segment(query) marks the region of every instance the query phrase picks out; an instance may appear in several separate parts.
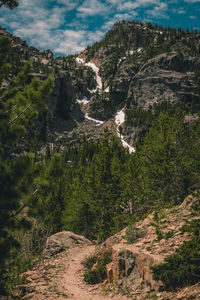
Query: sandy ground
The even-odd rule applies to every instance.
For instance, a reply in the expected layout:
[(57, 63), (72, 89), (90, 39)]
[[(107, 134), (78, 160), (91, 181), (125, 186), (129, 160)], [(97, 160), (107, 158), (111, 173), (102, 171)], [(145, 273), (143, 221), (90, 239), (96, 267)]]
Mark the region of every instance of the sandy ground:
[[(106, 296), (104, 292), (99, 288), (99, 285), (88, 285), (84, 283), (83, 278), (83, 267), (81, 263), (82, 261), (95, 252), (95, 246), (84, 246), (82, 247), (76, 247), (69, 250), (68, 255), (66, 259), (67, 260), (66, 265), (65, 272), (60, 279), (62, 280), (62, 286), (66, 288), (66, 294), (68, 295), (68, 299), (81, 300), (101, 300), (111, 299), (112, 296)], [(117, 296), (115, 294), (114, 299), (119, 300), (124, 300), (129, 298), (121, 295)]]
[(106, 299), (125, 300), (130, 299), (125, 296), (113, 294), (111, 292), (107, 293), (103, 288), (102, 284), (98, 285), (90, 285), (86, 284), (83, 280), (84, 266), (80, 263), (86, 258), (95, 253), (95, 245), (86, 245), (82, 246), (80, 245), (69, 249), (59, 254), (55, 257), (51, 259), (46, 261), (40, 268), (34, 271), (29, 272), (29, 277), (28, 282), (29, 291), (22, 299), (44, 300), (45, 299), (52, 300), (56, 299), (61, 300), (67, 299), (80, 300), (108, 300)]

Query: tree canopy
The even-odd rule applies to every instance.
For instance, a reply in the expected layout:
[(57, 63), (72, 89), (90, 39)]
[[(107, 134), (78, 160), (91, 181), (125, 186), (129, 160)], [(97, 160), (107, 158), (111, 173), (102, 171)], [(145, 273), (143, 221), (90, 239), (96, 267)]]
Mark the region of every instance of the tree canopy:
[(19, 5), (18, 0), (0, 0), (0, 8), (4, 6), (8, 7), (9, 9), (13, 9), (17, 7)]

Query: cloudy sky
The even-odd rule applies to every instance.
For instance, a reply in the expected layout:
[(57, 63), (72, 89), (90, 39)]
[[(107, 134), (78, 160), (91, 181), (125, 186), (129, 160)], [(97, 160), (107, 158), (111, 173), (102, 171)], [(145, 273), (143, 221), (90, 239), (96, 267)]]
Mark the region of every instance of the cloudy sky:
[(36, 47), (40, 49), (50, 49), (54, 52), (55, 56), (72, 54), (80, 52), (88, 45), (101, 39), (114, 23), (120, 20), (132, 20), (149, 21), (160, 24), (164, 26), (179, 27), (192, 29), (196, 28), (200, 31), (200, 0), (171, 0), (167, 1), (161, 0), (19, 0), (19, 7), (11, 11), (6, 8), (0, 8), (0, 26), (5, 28), (15, 35), (20, 37), (28, 42), (28, 44)]

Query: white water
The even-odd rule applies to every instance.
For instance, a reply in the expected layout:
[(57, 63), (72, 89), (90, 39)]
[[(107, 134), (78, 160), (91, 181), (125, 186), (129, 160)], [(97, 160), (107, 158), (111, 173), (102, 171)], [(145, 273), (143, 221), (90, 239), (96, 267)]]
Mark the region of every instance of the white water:
[(144, 49), (140, 47), (140, 48), (137, 49), (137, 51), (138, 53), (142, 51)]
[(97, 123), (98, 125), (97, 126), (103, 125), (102, 124), (106, 121), (97, 120), (88, 116), (88, 113), (86, 113), (85, 116), (85, 118), (92, 121)]
[(85, 105), (89, 103), (89, 99), (88, 101), (87, 97), (83, 97), (82, 99), (76, 99), (76, 101), (80, 104), (81, 104)]
[(104, 91), (107, 93), (109, 93), (110, 89), (109, 85)]
[(92, 68), (95, 73), (96, 76), (95, 77), (97, 82), (97, 86), (95, 90), (94, 91), (94, 92), (98, 90), (102, 90), (102, 81), (100, 76), (99, 75), (99, 69), (94, 63), (90, 62), (86, 63), (85, 65)]
[[(125, 120), (125, 117), (124, 108), (118, 111), (117, 112), (115, 116), (115, 122), (118, 126), (118, 128), (119, 128), (119, 126), (123, 124)], [(122, 144), (125, 148), (128, 148), (130, 153), (135, 152), (135, 151), (134, 147), (131, 146), (124, 140), (123, 135), (120, 135), (119, 130), (119, 129), (118, 130), (117, 133), (121, 140)]]
[(77, 57), (76, 60), (77, 62), (81, 64), (86, 64), (84, 65), (92, 68), (92, 69), (95, 73), (95, 77), (97, 84), (97, 85), (96, 89), (95, 89), (91, 91), (90, 92), (92, 93), (97, 91), (98, 90), (102, 90), (102, 81), (100, 76), (99, 75), (99, 69), (95, 64), (91, 62), (85, 63), (85, 61), (81, 58)]

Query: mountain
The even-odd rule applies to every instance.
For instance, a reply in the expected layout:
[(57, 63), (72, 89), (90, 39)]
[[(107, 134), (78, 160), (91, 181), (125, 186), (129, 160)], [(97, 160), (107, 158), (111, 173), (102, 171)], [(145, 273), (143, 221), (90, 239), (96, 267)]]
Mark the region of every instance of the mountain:
[[(146, 119), (153, 119), (157, 112), (165, 109), (167, 105), (178, 106), (185, 110), (190, 120), (199, 110), (200, 91), (199, 82), (200, 56), (200, 33), (180, 29), (167, 28), (149, 23), (127, 22), (122, 21), (114, 25), (101, 41), (89, 46), (79, 55), (53, 58), (51, 50), (37, 50), (36, 48), (27, 46), (26, 42), (1, 29), (0, 34), (7, 35), (12, 39), (11, 61), (13, 68), (11, 76), (15, 75), (27, 59), (32, 62), (32, 76), (38, 76), (42, 79), (51, 73), (56, 77), (55, 86), (52, 95), (47, 101), (49, 107), (48, 116), (41, 117), (43, 134), (47, 142), (61, 146), (80, 142), (80, 136), (86, 135), (87, 139), (97, 139), (102, 136), (104, 127), (108, 127), (109, 131), (117, 133), (117, 125), (113, 117), (119, 109), (123, 109), (125, 116), (123, 126), (123, 132), (126, 142), (133, 146), (138, 136), (142, 136), (151, 125)], [(51, 129), (43, 125), (47, 119), (46, 123), (51, 123)]]
[[(197, 31), (193, 32), (134, 22), (118, 22), (100, 42), (88, 47), (78, 55), (54, 58), (52, 52), (29, 47), (26, 42), (12, 35), (1, 27), (0, 32), (0, 80), (1, 84), (0, 117), (1, 136), (0, 147), (0, 232), (1, 236), (0, 295), (18, 297), (16, 286), (26, 290), (20, 274), (33, 267), (41, 257), (46, 244), (45, 255), (54, 252), (65, 271), (68, 258), (62, 251), (69, 247), (69, 268), (64, 278), (72, 286), (70, 297), (78, 291), (75, 298), (92, 298), (91, 293), (80, 288), (82, 281), (75, 273), (80, 270), (81, 259), (86, 258), (85, 265), (88, 269), (84, 275), (84, 281), (92, 284), (102, 282), (106, 277), (106, 264), (113, 297), (117, 291), (114, 286), (120, 287), (120, 293), (130, 293), (137, 299), (198, 298), (199, 284), (199, 255), (200, 233), (199, 227), (200, 163), (200, 120), (199, 116), (200, 96), (199, 66), (200, 62), (200, 35)], [(30, 294), (34, 286), (33, 281), (43, 274), (39, 298), (43, 299), (44, 279), (49, 268), (54, 268), (58, 261), (54, 256), (49, 264), (45, 262), (44, 269), (35, 270), (28, 286)], [(55, 289), (57, 281), (53, 281), (47, 292), (66, 297), (65, 291)], [(95, 248), (91, 241), (98, 245), (97, 255), (87, 258)], [(72, 270), (75, 276), (70, 280)], [(164, 295), (158, 289), (165, 289)], [(132, 278), (127, 278), (132, 271)], [(95, 299), (102, 299), (97, 294)]]

